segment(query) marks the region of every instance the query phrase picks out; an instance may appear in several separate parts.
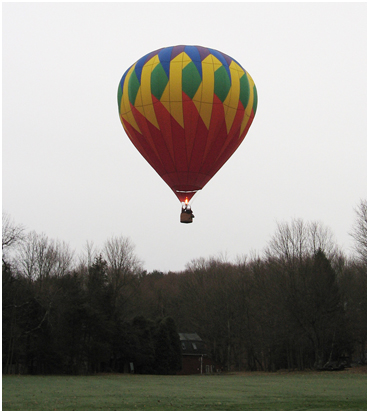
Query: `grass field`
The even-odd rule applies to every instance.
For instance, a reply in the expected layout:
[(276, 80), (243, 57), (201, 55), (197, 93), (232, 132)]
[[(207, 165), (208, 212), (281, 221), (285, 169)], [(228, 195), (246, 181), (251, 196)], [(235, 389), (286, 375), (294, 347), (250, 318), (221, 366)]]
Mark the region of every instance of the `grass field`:
[(115, 375), (79, 376), (2, 376), (2, 410), (93, 410), (152, 410), (156, 411), (169, 410), (298, 410), (367, 410), (367, 372), (350, 369), (340, 372), (270, 373), (255, 373), (190, 376)]

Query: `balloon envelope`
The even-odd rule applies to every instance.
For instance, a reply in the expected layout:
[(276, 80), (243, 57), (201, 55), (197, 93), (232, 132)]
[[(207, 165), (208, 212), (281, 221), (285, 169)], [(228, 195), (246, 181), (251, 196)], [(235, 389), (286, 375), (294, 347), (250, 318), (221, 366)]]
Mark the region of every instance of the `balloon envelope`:
[(257, 103), (257, 92), (254, 82), (250, 76), (237, 61), (225, 54), (207, 47), (179, 45), (160, 49), (143, 56), (124, 73), (118, 88), (118, 102), (120, 118), (125, 131), (136, 148), (173, 191), (181, 202), (188, 200), (210, 180), (240, 145), (247, 133), (256, 113)]

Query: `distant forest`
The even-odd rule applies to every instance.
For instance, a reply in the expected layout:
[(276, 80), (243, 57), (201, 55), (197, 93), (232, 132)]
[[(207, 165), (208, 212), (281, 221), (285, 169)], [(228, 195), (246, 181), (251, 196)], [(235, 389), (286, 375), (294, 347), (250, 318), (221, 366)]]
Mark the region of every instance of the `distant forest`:
[(100, 250), (88, 242), (83, 253), (77, 258), (66, 243), (50, 239), (44, 234), (26, 231), (22, 225), (14, 223), (9, 214), (3, 212), (2, 255), (2, 326), (3, 374), (86, 374), (104, 372), (127, 372), (132, 362), (137, 373), (156, 374), (173, 374), (181, 369), (181, 349), (178, 332), (198, 334), (206, 343), (208, 355), (223, 366), (223, 371), (319, 369), (330, 363), (366, 363), (367, 309), (367, 201), (361, 201), (356, 209), (350, 234), (353, 242), (353, 254), (349, 258), (334, 244), (332, 231), (322, 224), (298, 219), (278, 224), (275, 232), (262, 253), (244, 257), (232, 263), (223, 257), (200, 258), (189, 262), (183, 272), (145, 272), (131, 239), (124, 237), (111, 237)]

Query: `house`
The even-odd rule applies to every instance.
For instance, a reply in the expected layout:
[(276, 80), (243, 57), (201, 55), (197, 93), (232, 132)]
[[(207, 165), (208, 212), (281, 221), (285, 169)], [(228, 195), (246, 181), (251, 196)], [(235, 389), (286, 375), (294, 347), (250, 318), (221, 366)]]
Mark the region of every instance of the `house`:
[(182, 354), (182, 370), (177, 374), (202, 374), (219, 373), (221, 369), (220, 365), (216, 363), (208, 356), (207, 351), (205, 344), (201, 338), (195, 333), (179, 333), (180, 340), (181, 344)]

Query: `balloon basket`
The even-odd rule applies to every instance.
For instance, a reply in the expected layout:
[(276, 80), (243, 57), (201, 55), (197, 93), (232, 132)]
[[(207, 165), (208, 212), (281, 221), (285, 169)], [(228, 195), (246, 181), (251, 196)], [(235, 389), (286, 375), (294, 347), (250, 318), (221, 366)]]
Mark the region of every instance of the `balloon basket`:
[(183, 223), (192, 223), (193, 221), (192, 215), (187, 213), (188, 212), (182, 212), (180, 216), (180, 222)]
[(183, 223), (192, 223), (193, 221), (194, 216), (192, 212), (191, 207), (186, 204), (186, 206), (183, 206), (182, 209), (180, 216), (180, 222)]

